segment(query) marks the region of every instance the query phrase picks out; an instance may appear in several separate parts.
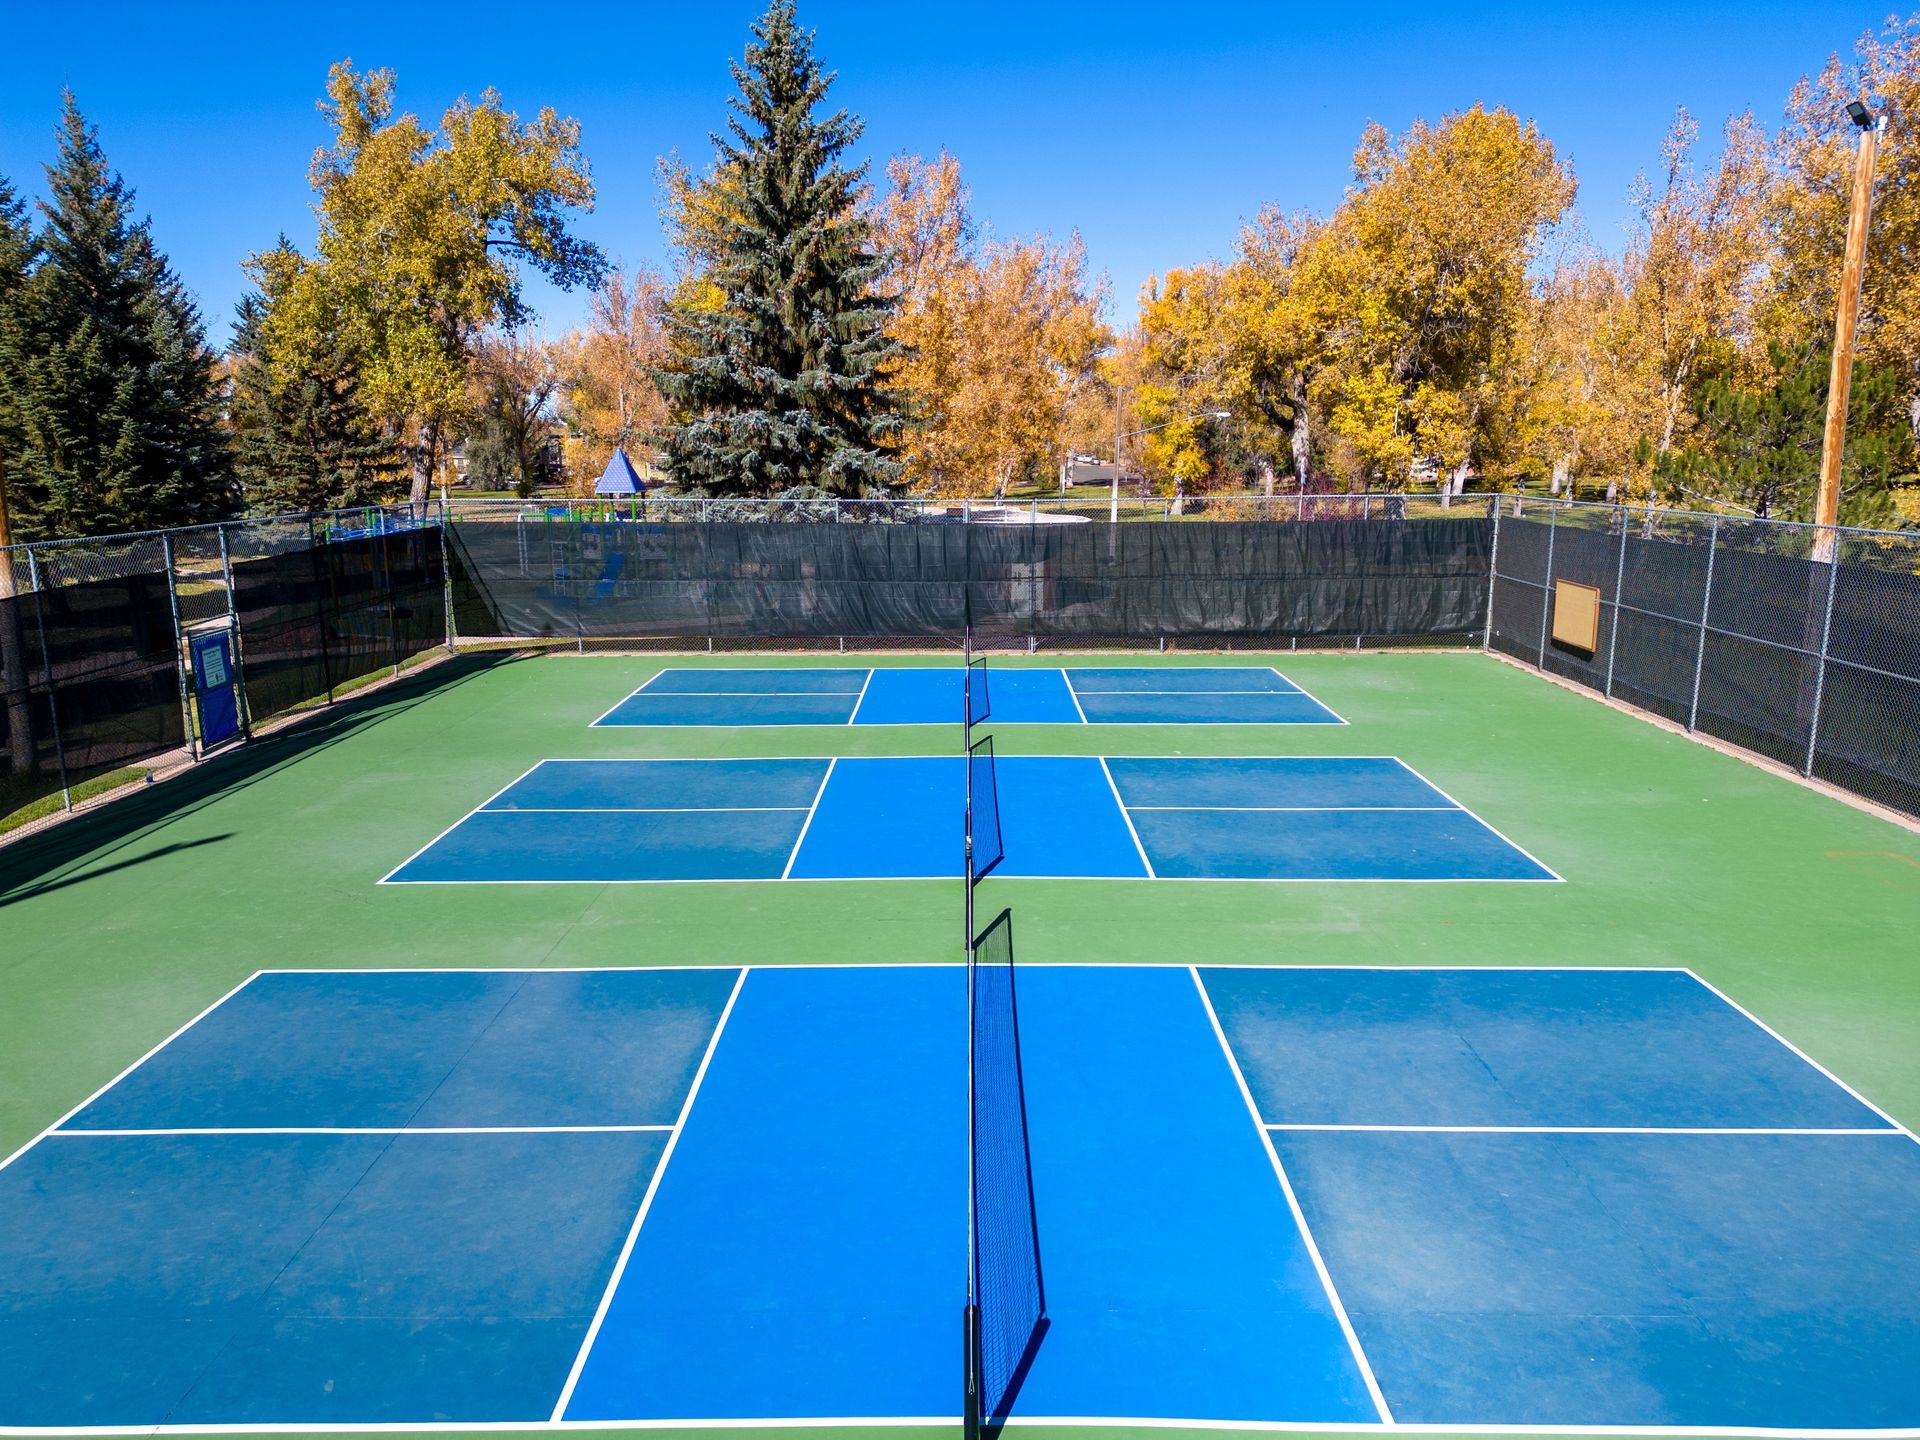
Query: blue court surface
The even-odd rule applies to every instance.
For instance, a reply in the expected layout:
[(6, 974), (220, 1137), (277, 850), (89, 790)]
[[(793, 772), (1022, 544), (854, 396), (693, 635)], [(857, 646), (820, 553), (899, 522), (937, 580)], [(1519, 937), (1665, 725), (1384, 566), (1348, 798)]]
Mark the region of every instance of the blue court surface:
[[(629, 883), (679, 881), (952, 878), (962, 874), (967, 761), (956, 755), (929, 757), (542, 761), (389, 873), (384, 883)], [(1301, 881), (1553, 881), (1559, 877), (1394, 757), (1108, 758), (1093, 756), (1000, 757), (992, 768), (1001, 845), (979, 867), (998, 877)], [(976, 817), (990, 809), (985, 795), (976, 797)]]
[[(0, 1169), (0, 1430), (918, 1421), (957, 1424), (967, 1233), (967, 1025), (964, 967), (260, 973)], [(1686, 971), (1266, 969), (1025, 965), (1017, 972), (1034, 1186), (1051, 1321), (1013, 1420), (1184, 1422), (1283, 1427), (1654, 1428), (1883, 1432), (1920, 1426), (1920, 1143)]]
[[(594, 722), (596, 727), (699, 727), (958, 724), (963, 713), (964, 666), (861, 669), (664, 669)], [(1269, 667), (1076, 667), (1069, 669), (1009, 669), (975, 670), (975, 720), (992, 724), (1344, 724), (1340, 716)]]

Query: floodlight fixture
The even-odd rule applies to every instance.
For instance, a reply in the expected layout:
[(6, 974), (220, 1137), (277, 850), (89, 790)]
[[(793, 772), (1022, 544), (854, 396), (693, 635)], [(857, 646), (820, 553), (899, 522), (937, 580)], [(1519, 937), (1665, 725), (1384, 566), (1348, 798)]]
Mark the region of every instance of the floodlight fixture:
[(1872, 113), (1864, 103), (1856, 100), (1846, 105), (1846, 114), (1855, 127), (1863, 131), (1874, 128), (1876, 120)]

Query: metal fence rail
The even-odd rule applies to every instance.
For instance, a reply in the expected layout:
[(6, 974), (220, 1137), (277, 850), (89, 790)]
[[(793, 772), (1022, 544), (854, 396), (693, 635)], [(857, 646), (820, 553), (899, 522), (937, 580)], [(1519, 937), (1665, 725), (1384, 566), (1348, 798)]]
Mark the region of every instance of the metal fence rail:
[(443, 541), (437, 515), (424, 523), (403, 509), (377, 508), (211, 525), (92, 540), (41, 542), (0, 549), (0, 823), (55, 796), (69, 810), (93, 782), (110, 783), (128, 769), (189, 762), (273, 719), (317, 703), (447, 640)]
[[(1495, 507), (1496, 538), (1487, 646), (1560, 677), (1909, 814), (1920, 815), (1920, 534), (1839, 530), (1827, 559), (1814, 526), (1676, 511), (1568, 502), (1520, 504), (1509, 498)], [(1592, 586), (1602, 595), (1598, 644), (1592, 652), (1553, 640), (1551, 624), (1560, 582)]]

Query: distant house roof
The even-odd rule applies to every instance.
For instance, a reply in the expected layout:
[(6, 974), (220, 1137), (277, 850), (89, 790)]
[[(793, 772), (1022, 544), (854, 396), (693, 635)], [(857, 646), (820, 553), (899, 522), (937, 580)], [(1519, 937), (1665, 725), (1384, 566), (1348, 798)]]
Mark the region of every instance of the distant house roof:
[(594, 494), (600, 496), (626, 496), (646, 493), (646, 487), (622, 449), (616, 449), (602, 475), (595, 483)]

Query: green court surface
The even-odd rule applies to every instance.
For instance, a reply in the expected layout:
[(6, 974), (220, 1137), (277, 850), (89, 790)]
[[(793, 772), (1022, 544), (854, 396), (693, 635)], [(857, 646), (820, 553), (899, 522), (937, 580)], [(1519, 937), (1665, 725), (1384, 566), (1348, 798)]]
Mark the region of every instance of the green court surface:
[[(298, 727), (0, 850), (0, 1157), (14, 1151), (258, 969), (953, 963), (962, 958), (961, 881), (381, 886), (380, 878), (541, 759), (920, 755), (958, 750), (961, 730), (833, 726), (760, 729), (589, 728), (591, 722), (665, 666), (824, 665), (842, 657), (465, 657), (426, 668)], [(1349, 722), (1346, 726), (1103, 727), (1020, 725), (995, 734), (999, 755), (1395, 755), (1566, 880), (1562, 885), (1289, 884), (987, 879), (980, 907), (1018, 906), (1022, 963), (1690, 968), (1909, 1128), (1920, 1113), (1920, 835), (1479, 653), (1340, 654), (1126, 657), (1123, 664), (1273, 665)], [(1063, 664), (1051, 656), (992, 658), (995, 670)], [(847, 657), (849, 665), (926, 664), (926, 657)]]

